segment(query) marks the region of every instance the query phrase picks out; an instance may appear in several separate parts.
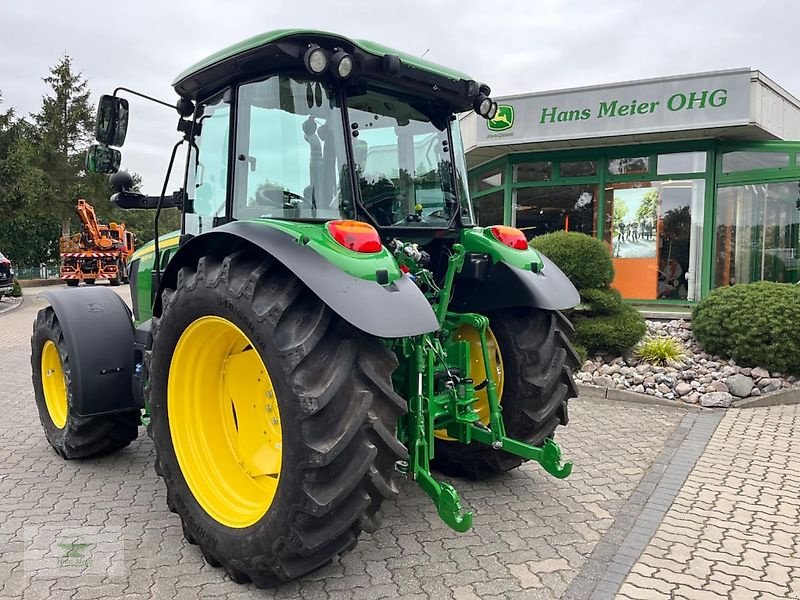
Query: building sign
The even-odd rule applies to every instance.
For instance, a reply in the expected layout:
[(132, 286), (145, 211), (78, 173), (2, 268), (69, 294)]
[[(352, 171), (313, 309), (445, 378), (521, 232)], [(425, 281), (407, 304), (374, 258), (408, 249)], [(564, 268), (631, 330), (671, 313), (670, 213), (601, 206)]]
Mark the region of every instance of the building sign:
[(534, 142), (538, 141), (636, 134), (649, 132), (707, 128), (747, 124), (750, 120), (750, 89), (751, 77), (749, 69), (716, 73), (686, 76), (515, 97), (499, 101), (498, 112), (495, 118), (484, 123), (479, 119), (478, 144)]
[(514, 122), (514, 110), (513, 106), (500, 104), (498, 107), (496, 116), (492, 119), (487, 121), (487, 126), (490, 131), (502, 131), (511, 128)]

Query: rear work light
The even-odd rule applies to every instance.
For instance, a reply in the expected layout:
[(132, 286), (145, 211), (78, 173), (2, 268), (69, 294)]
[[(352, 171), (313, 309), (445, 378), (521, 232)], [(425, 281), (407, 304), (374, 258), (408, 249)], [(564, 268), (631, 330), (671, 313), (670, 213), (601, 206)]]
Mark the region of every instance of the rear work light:
[(528, 242), (523, 232), (516, 228), (507, 226), (498, 225), (490, 228), (491, 233), (498, 241), (509, 247), (519, 250), (523, 250), (528, 249)]
[(382, 248), (382, 244), (378, 233), (372, 225), (360, 221), (344, 220), (337, 220), (326, 223), (327, 230), (337, 243), (346, 248), (361, 253), (375, 253), (380, 252)]

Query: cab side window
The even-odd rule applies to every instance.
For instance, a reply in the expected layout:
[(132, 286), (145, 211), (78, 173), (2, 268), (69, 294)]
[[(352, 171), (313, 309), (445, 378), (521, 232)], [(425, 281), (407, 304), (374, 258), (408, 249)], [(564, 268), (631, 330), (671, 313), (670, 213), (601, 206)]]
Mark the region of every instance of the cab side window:
[(203, 104), (203, 114), (196, 120), (201, 127), (200, 135), (194, 137), (199, 155), (193, 149), (193, 161), (196, 166), (193, 182), (190, 177), (188, 193), (193, 196), (193, 212), (185, 214), (185, 229), (187, 233), (198, 234), (211, 229), (213, 225), (213, 218), (225, 215), (226, 198), (228, 179), (228, 166), (231, 108), (229, 98), (231, 93), (227, 91)]

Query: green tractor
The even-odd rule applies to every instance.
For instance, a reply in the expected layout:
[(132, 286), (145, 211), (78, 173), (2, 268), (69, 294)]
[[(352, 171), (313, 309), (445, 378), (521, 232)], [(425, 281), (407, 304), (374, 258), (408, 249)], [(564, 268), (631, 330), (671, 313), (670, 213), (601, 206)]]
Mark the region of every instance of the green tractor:
[[(38, 313), (32, 337), (33, 384), (41, 420), (49, 442), (66, 460), (104, 454), (127, 446), (145, 425), (156, 449), (156, 471), (165, 481), (169, 508), (180, 516), (186, 540), (197, 545), (210, 565), (223, 567), (234, 581), (269, 586), (305, 575), (354, 547), (361, 532), (376, 530), (381, 502), (397, 495), (396, 476), (416, 481), (433, 502), (441, 519), (459, 533), (470, 529), (473, 514), (462, 509), (457, 491), (431, 472), (483, 479), (533, 460), (557, 478), (571, 473), (552, 437), (557, 426), (568, 423), (567, 401), (577, 393), (571, 374), (579, 359), (567, 339), (572, 327), (559, 311), (578, 304), (578, 293), (558, 267), (530, 248), (522, 232), (506, 226), (477, 227), (468, 192), (466, 163), (456, 114), (473, 110), (489, 120), (497, 113), (489, 88), (466, 75), (374, 43), (316, 31), (282, 30), (247, 39), (192, 66), (176, 79), (179, 142), (175, 145), (161, 196), (133, 192), (131, 176), (118, 171), (129, 115), (129, 102), (115, 93), (100, 98), (95, 143), (87, 155), (87, 168), (111, 174), (112, 202), (123, 208), (155, 208), (180, 207), (182, 231), (159, 238), (133, 255), (129, 268), (133, 311), (109, 288), (82, 288), (45, 293), (49, 306)], [(187, 148), (181, 190), (165, 193), (180, 146)]]

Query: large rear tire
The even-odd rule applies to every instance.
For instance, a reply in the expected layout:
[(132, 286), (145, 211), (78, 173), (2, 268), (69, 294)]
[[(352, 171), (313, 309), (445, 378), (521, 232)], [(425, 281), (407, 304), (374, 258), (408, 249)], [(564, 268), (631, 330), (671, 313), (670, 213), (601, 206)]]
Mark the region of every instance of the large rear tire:
[[(572, 333), (572, 326), (561, 313), (530, 308), (514, 308), (502, 310), (489, 314), (490, 326), (496, 340), (502, 363), (503, 383), (500, 400), (507, 435), (535, 446), (541, 446), (547, 438), (553, 438), (557, 425), (566, 425), (568, 418), (568, 399), (578, 396), (572, 373), (580, 361), (567, 336)], [(516, 468), (525, 462), (523, 458), (474, 442), (468, 445), (436, 438), (434, 467), (446, 474), (481, 479)]]
[(69, 287), (77, 287), (81, 281), (77, 279), (69, 279), (67, 280), (66, 281), (66, 285)]
[(138, 436), (139, 415), (137, 411), (101, 416), (80, 416), (73, 409), (75, 401), (75, 387), (72, 382), (71, 361), (64, 339), (64, 334), (52, 306), (39, 311), (33, 327), (31, 361), (34, 392), (40, 419), (49, 443), (65, 459), (83, 458), (111, 453), (129, 445)]
[(405, 402), (392, 390), (391, 375), (398, 361), (386, 347), (345, 323), (283, 266), (262, 254), (240, 252), (224, 257), (205, 256), (195, 265), (181, 267), (176, 287), (163, 291), (163, 314), (154, 320), (153, 350), (150, 356), (152, 428), (159, 470), (166, 483), (169, 507), (180, 516), (187, 541), (198, 544), (209, 565), (222, 566), (233, 580), (265, 587), (305, 575), (354, 547), (361, 530), (374, 531), (382, 499), (396, 496), (395, 463), (408, 455), (395, 436), (398, 417), (406, 411)]

